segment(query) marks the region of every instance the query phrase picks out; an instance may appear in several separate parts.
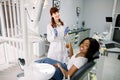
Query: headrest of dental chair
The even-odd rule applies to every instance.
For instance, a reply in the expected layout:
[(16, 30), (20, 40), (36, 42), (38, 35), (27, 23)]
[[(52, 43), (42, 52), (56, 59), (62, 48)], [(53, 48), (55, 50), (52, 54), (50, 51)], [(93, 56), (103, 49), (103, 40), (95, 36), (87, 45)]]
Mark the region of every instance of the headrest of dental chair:
[(82, 80), (86, 77), (84, 76), (88, 76), (87, 75), (92, 68), (95, 64), (95, 62), (93, 61), (89, 61), (91, 62), (88, 62), (78, 69), (77, 73), (76, 71), (75, 74), (69, 79), (72, 80)]
[(100, 54), (100, 52), (98, 51), (93, 55), (93, 59), (98, 59)]

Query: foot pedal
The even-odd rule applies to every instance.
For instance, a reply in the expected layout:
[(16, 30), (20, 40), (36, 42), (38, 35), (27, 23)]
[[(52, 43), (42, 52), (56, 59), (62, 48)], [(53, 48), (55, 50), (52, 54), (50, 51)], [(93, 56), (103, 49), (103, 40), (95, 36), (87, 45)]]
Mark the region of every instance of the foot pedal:
[(22, 58), (18, 58), (18, 64), (19, 64), (21, 69), (24, 70), (25, 61), (26, 60)]

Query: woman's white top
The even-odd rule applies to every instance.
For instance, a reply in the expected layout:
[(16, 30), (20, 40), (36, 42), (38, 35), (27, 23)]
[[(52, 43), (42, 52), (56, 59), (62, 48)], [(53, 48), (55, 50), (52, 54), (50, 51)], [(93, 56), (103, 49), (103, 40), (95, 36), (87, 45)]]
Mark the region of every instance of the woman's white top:
[(83, 57), (76, 57), (77, 54), (74, 54), (69, 60), (68, 64), (67, 68), (68, 66), (68, 71), (73, 65), (76, 66), (78, 69), (85, 64), (88, 60), (87, 58)]
[(66, 43), (64, 33), (64, 31), (67, 26), (62, 26), (56, 27), (56, 28), (58, 32), (58, 36), (56, 37), (55, 38), (54, 30), (50, 24), (47, 26), (47, 39), (50, 43), (50, 44), (47, 57), (50, 58), (57, 60), (61, 62), (66, 63), (68, 55), (67, 52), (66, 45), (65, 47)]

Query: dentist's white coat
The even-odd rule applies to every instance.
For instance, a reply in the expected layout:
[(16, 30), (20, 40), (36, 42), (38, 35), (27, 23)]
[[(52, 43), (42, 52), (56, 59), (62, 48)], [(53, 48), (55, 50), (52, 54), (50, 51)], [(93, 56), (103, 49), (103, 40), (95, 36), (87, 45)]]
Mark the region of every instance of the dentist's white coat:
[(47, 39), (50, 43), (50, 47), (49, 48), (47, 57), (57, 60), (64, 63), (67, 61), (68, 54), (67, 52), (66, 45), (65, 47), (66, 43), (64, 33), (64, 31), (66, 27), (64, 26), (60, 26), (56, 28), (58, 32), (58, 36), (56, 37), (55, 38), (54, 30), (50, 24), (47, 26)]

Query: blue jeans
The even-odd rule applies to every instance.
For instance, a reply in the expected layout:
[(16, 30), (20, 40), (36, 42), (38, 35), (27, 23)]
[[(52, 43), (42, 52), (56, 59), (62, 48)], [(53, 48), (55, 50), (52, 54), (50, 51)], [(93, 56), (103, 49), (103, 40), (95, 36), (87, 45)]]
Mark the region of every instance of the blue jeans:
[[(60, 63), (62, 67), (66, 70), (68, 70), (67, 67), (68, 66), (64, 63), (59, 62), (59, 61), (48, 58), (43, 58), (45, 59), (41, 59), (34, 62), (43, 63), (47, 63), (53, 65), (57, 63)], [(52, 78), (52, 80), (62, 80), (63, 79), (63, 75), (61, 71), (57, 66), (56, 69), (55, 73)]]

